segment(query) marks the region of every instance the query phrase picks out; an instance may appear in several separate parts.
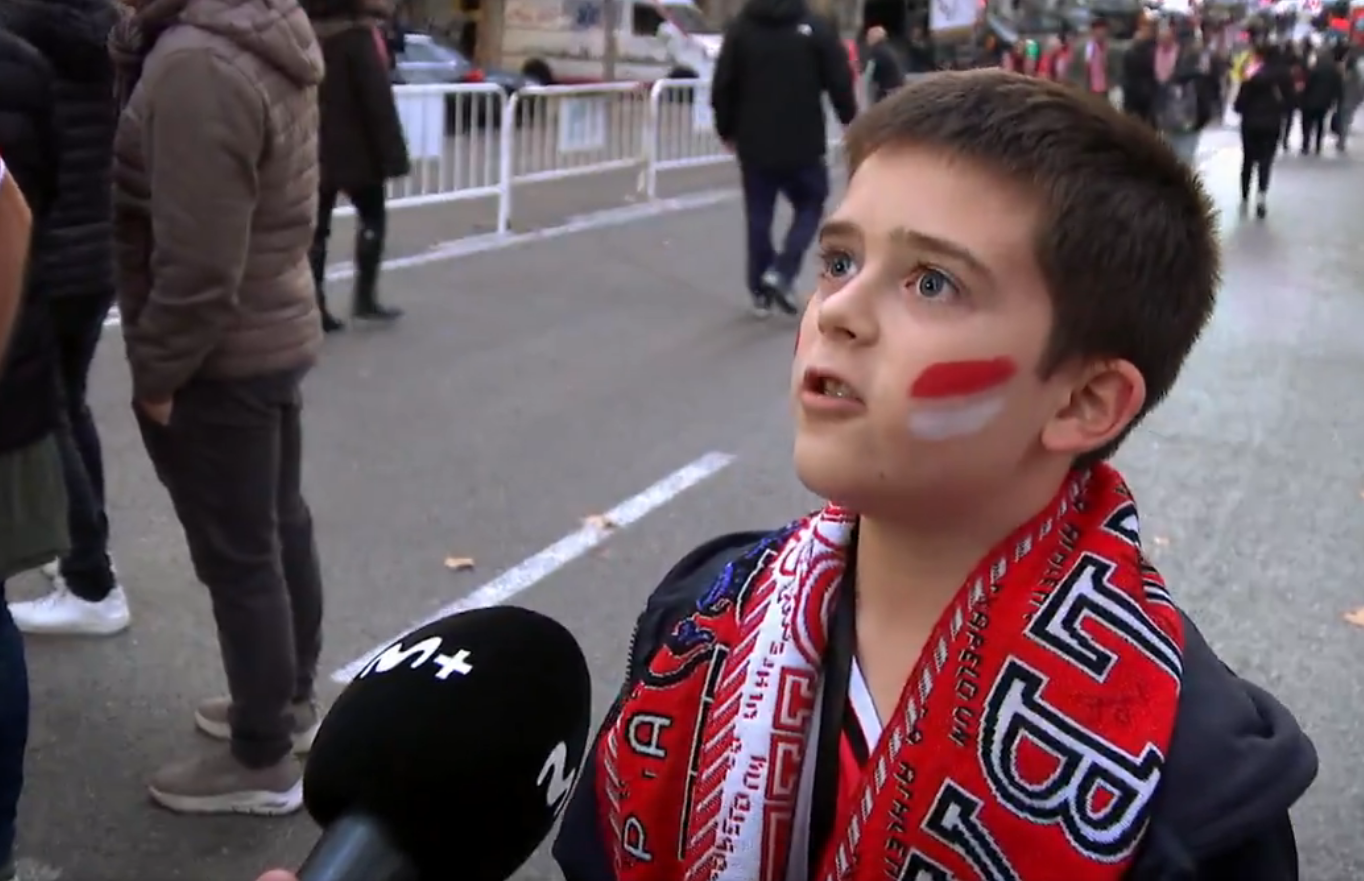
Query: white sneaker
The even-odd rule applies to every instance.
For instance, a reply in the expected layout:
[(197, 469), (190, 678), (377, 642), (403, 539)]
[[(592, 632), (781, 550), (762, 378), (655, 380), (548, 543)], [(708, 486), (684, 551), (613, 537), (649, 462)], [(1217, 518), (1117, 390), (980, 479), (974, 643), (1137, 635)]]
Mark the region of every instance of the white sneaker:
[(35, 600), (9, 604), (9, 610), (19, 630), (26, 634), (103, 636), (117, 634), (130, 626), (130, 613), (125, 592), (120, 584), (102, 601), (90, 602), (73, 595), (58, 576), (51, 592)]

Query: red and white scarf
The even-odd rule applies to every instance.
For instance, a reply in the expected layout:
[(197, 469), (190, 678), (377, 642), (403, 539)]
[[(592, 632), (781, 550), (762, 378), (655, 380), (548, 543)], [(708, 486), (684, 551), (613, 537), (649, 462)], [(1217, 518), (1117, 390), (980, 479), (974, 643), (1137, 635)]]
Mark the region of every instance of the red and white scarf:
[[(1182, 668), (1182, 626), (1159, 575), (1141, 556), (1135, 504), (1116, 470), (1103, 466), (1073, 477), (1048, 507), (984, 558), (939, 620), (870, 759), (853, 816), (838, 818), (822, 866), (810, 866), (811, 881), (880, 881), (886, 877), (999, 881), (1112, 880), (1122, 878), (1144, 833), (1175, 721)], [(832, 505), (770, 536), (729, 567), (667, 638), (600, 738), (595, 756), (617, 881), (781, 881), (787, 874), (800, 774), (817, 705), (831, 607), (844, 572), (857, 517)]]

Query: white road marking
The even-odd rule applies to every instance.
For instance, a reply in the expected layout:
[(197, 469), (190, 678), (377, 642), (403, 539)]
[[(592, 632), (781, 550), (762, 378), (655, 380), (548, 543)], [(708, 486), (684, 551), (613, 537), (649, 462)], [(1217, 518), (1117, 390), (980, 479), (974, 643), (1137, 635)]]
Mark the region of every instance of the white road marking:
[[(459, 259), (478, 254), (488, 253), (535, 242), (547, 241), (578, 233), (621, 226), (660, 216), (718, 205), (737, 198), (740, 191), (736, 189), (716, 189), (590, 213), (571, 216), (564, 224), (517, 233), (493, 233), (452, 240), (438, 244), (421, 253), (387, 260), (382, 263), (383, 271), (392, 271)], [(334, 265), (326, 274), (327, 280), (343, 280), (354, 276), (353, 263)], [(116, 307), (104, 322), (106, 327), (118, 326), (121, 322)]]
[[(588, 524), (505, 571), (466, 596), (451, 603), (411, 626), (405, 633), (459, 612), (499, 605), (535, 585), (605, 541), (615, 532), (636, 522), (727, 467), (735, 460), (733, 455), (712, 451), (672, 473), (641, 492), (619, 503), (603, 515), (614, 528)], [(331, 680), (344, 684), (350, 682), (366, 664), (401, 636), (380, 645), (334, 672)]]
[(58, 881), (62, 876), (62, 869), (28, 858), (21, 858), (16, 860), (15, 865), (16, 872), (15, 881)]

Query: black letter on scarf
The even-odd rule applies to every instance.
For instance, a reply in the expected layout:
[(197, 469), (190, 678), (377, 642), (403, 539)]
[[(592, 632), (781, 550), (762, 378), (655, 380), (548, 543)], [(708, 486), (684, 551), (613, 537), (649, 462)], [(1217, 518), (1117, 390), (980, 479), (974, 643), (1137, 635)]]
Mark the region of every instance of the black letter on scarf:
[[(1159, 749), (1149, 743), (1140, 756), (1133, 756), (1076, 723), (1042, 698), (1047, 678), (1011, 657), (989, 695), (980, 733), (980, 755), (986, 776), (1000, 802), (1024, 818), (1040, 824), (1059, 823), (1072, 845), (1095, 861), (1110, 863), (1124, 858), (1138, 843), (1148, 818), (1149, 807), (1161, 777), (1163, 758)], [(1019, 748), (1026, 742), (1055, 761), (1054, 771), (1041, 780), (1035, 771), (1025, 778), (1018, 759)]]
[[(982, 803), (950, 780), (944, 783), (926, 817), (922, 828), (963, 856), (976, 870), (982, 881), (1018, 881), (1018, 875), (989, 833), (979, 821), (978, 816)], [(945, 873), (939, 876), (927, 876), (933, 881), (951, 876)]]
[(1092, 554), (1082, 554), (1062, 583), (1053, 590), (1033, 617), (1026, 630), (1029, 637), (1061, 657), (1074, 664), (1099, 682), (1104, 682), (1119, 657), (1098, 643), (1083, 630), (1082, 623), (1088, 620), (1102, 625), (1145, 654), (1178, 682), (1181, 675), (1182, 661), (1178, 645), (1154, 624), (1135, 600), (1108, 581), (1115, 568), (1114, 564)]

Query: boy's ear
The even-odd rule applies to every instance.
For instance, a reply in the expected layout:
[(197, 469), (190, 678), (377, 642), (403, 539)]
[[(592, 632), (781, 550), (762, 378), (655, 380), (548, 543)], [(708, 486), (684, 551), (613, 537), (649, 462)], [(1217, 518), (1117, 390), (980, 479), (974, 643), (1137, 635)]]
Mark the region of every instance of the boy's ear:
[(1044, 427), (1041, 438), (1043, 446), (1048, 451), (1077, 457), (1103, 447), (1122, 434), (1142, 410), (1146, 400), (1146, 387), (1142, 375), (1130, 362), (1123, 360), (1091, 362), (1074, 373), (1066, 396), (1053, 416)]

